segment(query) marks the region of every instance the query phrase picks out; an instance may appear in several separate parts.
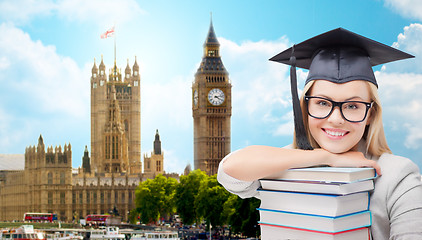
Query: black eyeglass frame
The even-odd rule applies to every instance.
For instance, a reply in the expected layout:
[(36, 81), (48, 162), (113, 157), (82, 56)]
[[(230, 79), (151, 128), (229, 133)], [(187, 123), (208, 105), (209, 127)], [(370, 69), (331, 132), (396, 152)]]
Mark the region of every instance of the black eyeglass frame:
[[(369, 102), (371, 103), (360, 101), (351, 101), (337, 102), (326, 98), (314, 96), (305, 96), (304, 98), (307, 105), (307, 111), (308, 115), (314, 118), (319, 119), (324, 119), (330, 116), (332, 113), (335, 107), (338, 106), (341, 114), (343, 118), (344, 119), (349, 122), (355, 123), (362, 122), (366, 119), (367, 115), (369, 109), (372, 108), (374, 102)], [(366, 107), (365, 114), (362, 120), (358, 121), (352, 121), (346, 118), (343, 113), (342, 106), (345, 103), (361, 103), (365, 104)], [(324, 117), (316, 117), (309, 113), (309, 105), (308, 103), (311, 98), (321, 99), (327, 101), (331, 103), (332, 105), (330, 112)]]

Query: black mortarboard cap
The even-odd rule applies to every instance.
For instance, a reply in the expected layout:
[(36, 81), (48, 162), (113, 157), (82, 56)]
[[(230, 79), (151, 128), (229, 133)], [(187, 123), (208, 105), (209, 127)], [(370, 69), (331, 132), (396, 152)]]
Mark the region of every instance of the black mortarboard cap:
[(315, 80), (326, 80), (338, 83), (343, 83), (355, 80), (366, 80), (378, 86), (373, 72), (372, 67), (377, 65), (399, 60), (414, 57), (414, 56), (368, 38), (362, 36), (342, 28), (338, 28), (309, 39), (294, 46), (274, 56), (269, 60), (291, 65), (290, 73), (296, 136), (297, 146), (302, 149), (312, 149), (306, 136), (297, 91), (296, 66), (302, 68), (309, 70), (305, 85), (310, 81)]

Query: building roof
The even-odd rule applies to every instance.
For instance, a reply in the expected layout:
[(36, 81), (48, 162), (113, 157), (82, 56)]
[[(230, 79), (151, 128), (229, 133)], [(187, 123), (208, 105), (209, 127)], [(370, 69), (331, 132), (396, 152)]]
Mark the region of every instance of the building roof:
[(25, 160), (25, 155), (23, 154), (0, 154), (0, 170), (24, 170)]
[(205, 45), (213, 45), (220, 46), (219, 41), (218, 43), (217, 37), (214, 30), (213, 25), (211, 20), (210, 26), (206, 40), (204, 44)]
[(217, 53), (214, 55), (209, 55), (205, 52), (201, 63), (198, 69), (198, 73), (199, 72), (220, 73), (227, 74), (227, 72), (224, 66), (220, 56), (218, 52), (220, 44), (219, 43), (213, 27), (212, 21), (211, 19), (210, 26), (206, 40), (204, 44), (205, 51), (206, 49), (207, 51), (207, 47), (213, 47), (213, 48), (217, 47)]
[(202, 72), (207, 71), (224, 73), (228, 73), (227, 72), (220, 57), (210, 57), (204, 56), (206, 57), (203, 57), (202, 61), (198, 69), (198, 71)]

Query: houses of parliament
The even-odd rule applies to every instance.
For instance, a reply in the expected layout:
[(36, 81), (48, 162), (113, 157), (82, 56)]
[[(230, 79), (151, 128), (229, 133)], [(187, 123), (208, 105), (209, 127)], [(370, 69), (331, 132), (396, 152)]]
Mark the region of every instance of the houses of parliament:
[[(123, 73), (116, 64), (106, 72), (106, 67), (102, 58), (98, 67), (94, 59), (90, 78), (91, 98), (91, 138), (90, 153), (86, 145), (82, 160), (82, 166), (76, 169), (72, 169), (72, 148), (70, 143), (63, 146), (46, 146), (41, 134), (36, 145), (26, 147), (24, 154), (0, 154), (0, 221), (22, 220), (25, 212), (41, 212), (56, 213), (60, 221), (70, 221), (84, 217), (89, 214), (105, 214), (114, 209), (118, 211), (123, 220), (127, 220), (129, 211), (135, 208), (135, 191), (140, 182), (153, 178), (159, 174), (178, 179), (178, 174), (164, 173), (164, 155), (158, 129), (155, 134), (152, 153), (143, 155), (143, 165), (141, 159), (141, 79), (139, 66), (136, 57), (132, 67), (127, 63)], [(194, 168), (206, 171), (210, 175), (217, 173), (218, 164), (223, 157), (230, 152), (231, 83), (220, 56), (220, 46), (211, 21), (210, 27), (204, 45), (204, 54), (192, 84), (192, 111), (194, 126), (193, 132), (194, 152)]]

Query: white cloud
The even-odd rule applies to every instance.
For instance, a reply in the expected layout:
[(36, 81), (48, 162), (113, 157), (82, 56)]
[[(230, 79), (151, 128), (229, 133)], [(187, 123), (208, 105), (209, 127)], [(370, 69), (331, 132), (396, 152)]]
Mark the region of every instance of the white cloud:
[(410, 134), (406, 137), (406, 139), (404, 143), (407, 148), (417, 150), (415, 149), (420, 149), (422, 145), (422, 128), (419, 126), (412, 125), (408, 124), (404, 125)]
[[(79, 68), (74, 60), (57, 54), (55, 47), (50, 45), (46, 46), (40, 41), (33, 41), (27, 33), (9, 23), (2, 23), (0, 27), (1, 34), (0, 39), (0, 51), (2, 55), (0, 59), (0, 83), (2, 87), (0, 91), (0, 152), (17, 153), (23, 153), (26, 146), (35, 143), (40, 133), (47, 137), (49, 141), (62, 144), (76, 139), (84, 139), (81, 145), (88, 144), (84, 134), (88, 128), (87, 136), (89, 134), (89, 93), (89, 79), (91, 64), (86, 65), (83, 69)], [(83, 146), (74, 145), (77, 153)], [(82, 133), (76, 134), (80, 130)]]
[(186, 129), (190, 127), (192, 123), (191, 96), (191, 91), (192, 77), (189, 79), (182, 77), (177, 77), (167, 82), (159, 83), (143, 81), (141, 90), (142, 98), (141, 103), (142, 119), (145, 129), (154, 129), (158, 126), (164, 126), (171, 128), (176, 127), (180, 129)]
[(293, 135), (294, 123), (293, 121), (289, 121), (289, 122), (284, 123), (278, 126), (278, 127), (274, 133), (272, 134), (275, 136), (291, 136)]
[[(379, 93), (383, 104), (384, 122), (388, 131), (401, 131), (401, 134), (404, 134), (404, 146), (409, 149), (417, 149), (422, 147), (422, 127), (420, 124), (420, 118), (422, 110), (421, 97), (420, 89), (422, 89), (422, 70), (420, 66), (422, 66), (422, 24), (417, 23), (404, 27), (403, 32), (398, 35), (397, 41), (392, 45), (395, 47), (415, 55), (416, 59), (408, 59), (393, 63), (386, 64), (380, 71), (375, 73), (379, 84)], [(414, 8), (418, 8), (417, 4)]]
[(394, 62), (383, 66), (383, 71), (390, 72), (403, 72), (422, 73), (422, 60), (421, 56), (422, 52), (422, 45), (420, 44), (422, 41), (422, 24), (414, 23), (404, 27), (403, 32), (399, 34), (397, 38), (397, 42), (393, 42), (393, 47), (397, 48), (401, 50), (409, 53), (417, 57), (409, 59)]
[(10, 63), (8, 59), (4, 56), (0, 58), (0, 70), (8, 68), (10, 65)]
[(155, 129), (159, 130), (164, 156), (164, 170), (167, 172), (175, 172), (182, 173), (185, 166), (189, 163), (187, 159), (183, 159), (187, 153), (190, 160), (191, 158), (191, 150), (193, 126), (191, 103), (191, 85), (194, 74), (193, 73), (188, 77), (177, 77), (165, 82), (141, 81), (141, 137), (142, 147), (150, 156), (152, 149), (152, 144), (154, 140)]
[[(0, 144), (1, 148), (0, 149), (9, 149), (9, 154), (11, 149), (15, 148), (14, 147), (27, 132), (29, 127), (28, 121), (23, 121), (16, 118), (3, 109), (1, 107), (0, 109)], [(15, 122), (19, 122), (19, 128), (14, 128), (14, 123), (17, 123)], [(14, 153), (18, 153), (17, 150), (16, 152), (12, 152)], [(13, 134), (10, 133), (13, 131)], [(22, 152), (21, 150), (20, 153)]]
[(383, 109), (384, 120), (387, 130), (400, 131), (404, 134), (404, 144), (406, 148), (415, 149), (422, 147), (422, 127), (419, 123), (422, 110), (422, 105), (420, 99), (421, 95), (420, 90), (422, 87), (422, 74), (417, 74), (395, 73), (376, 72), (376, 77), (379, 84), (379, 93), (381, 98)]
[(141, 14), (145, 14), (145, 11), (141, 9), (137, 2), (133, 0), (116, 1), (112, 0), (91, 0), (87, 1), (83, 0), (62, 0), (58, 1), (56, 7), (58, 16), (59, 15), (70, 21), (91, 22), (96, 22), (100, 25), (103, 25), (105, 21), (106, 24), (121, 23), (126, 22), (132, 19), (136, 18), (137, 15)]
[(240, 45), (224, 38), (219, 38), (223, 62), (230, 74), (230, 79), (233, 85), (233, 110), (240, 114), (246, 113), (255, 118), (258, 116), (267, 116), (276, 108), (285, 107), (289, 105), (289, 83), (286, 77), (287, 67), (277, 63), (269, 62), (268, 59), (287, 46), (287, 40), (283, 38), (273, 42), (269, 41), (249, 42), (245, 42)]
[(20, 0), (16, 1), (0, 1), (0, 19), (13, 22), (16, 24), (24, 24), (28, 22), (33, 18), (37, 16), (46, 16), (51, 14), (55, 7), (55, 3), (51, 0)]
[(134, 0), (124, 0), (120, 1), (108, 0), (92, 0), (88, 1), (80, 0), (60, 0), (56, 1), (50, 0), (42, 0), (38, 1), (32, 0), (20, 0), (18, 1), (4, 1), (0, 2), (0, 19), (12, 22), (19, 25), (28, 23), (33, 19), (37, 17), (44, 17), (52, 15), (56, 15), (69, 21), (86, 22), (93, 22), (101, 26), (108, 26), (115, 23), (121, 23), (126, 22), (134, 18), (140, 14), (145, 14), (145, 11), (141, 9), (137, 2)]
[(404, 17), (409, 18), (409, 17), (414, 18), (420, 20), (422, 20), (422, 1), (416, 0), (384, 0), (386, 5), (396, 11), (401, 15)]
[[(289, 72), (289, 68), (285, 65), (269, 61), (268, 59), (290, 46), (288, 39), (283, 37), (275, 41), (263, 41), (253, 42), (247, 41), (239, 44), (223, 38), (219, 38), (221, 49), (222, 58), (226, 67), (230, 74), (230, 78), (233, 84), (233, 115), (238, 115), (242, 118), (258, 123), (257, 126), (264, 124), (269, 132), (275, 136), (291, 136), (293, 133), (293, 125), (291, 109), (291, 98)], [(297, 69), (299, 95), (307, 74), (302, 69)]]
[(163, 149), (164, 159), (164, 169), (166, 173), (183, 173), (185, 168), (190, 162), (180, 159), (178, 154), (174, 151), (169, 149)]
[[(4, 99), (14, 99), (20, 102), (25, 102), (29, 105), (43, 112), (59, 112), (76, 117), (86, 117), (88, 113), (89, 91), (89, 83), (85, 77), (90, 75), (88, 65), (84, 70), (80, 69), (72, 59), (58, 55), (54, 46), (45, 46), (39, 41), (33, 41), (28, 34), (10, 24), (2, 23), (0, 27), (2, 34), (0, 37), (0, 50), (3, 56), (0, 61), (8, 64), (2, 64), (0, 80), (5, 88), (11, 91), (8, 96), (3, 96)], [(22, 95), (17, 100), (16, 95)], [(16, 103), (12, 101), (8, 103)]]

